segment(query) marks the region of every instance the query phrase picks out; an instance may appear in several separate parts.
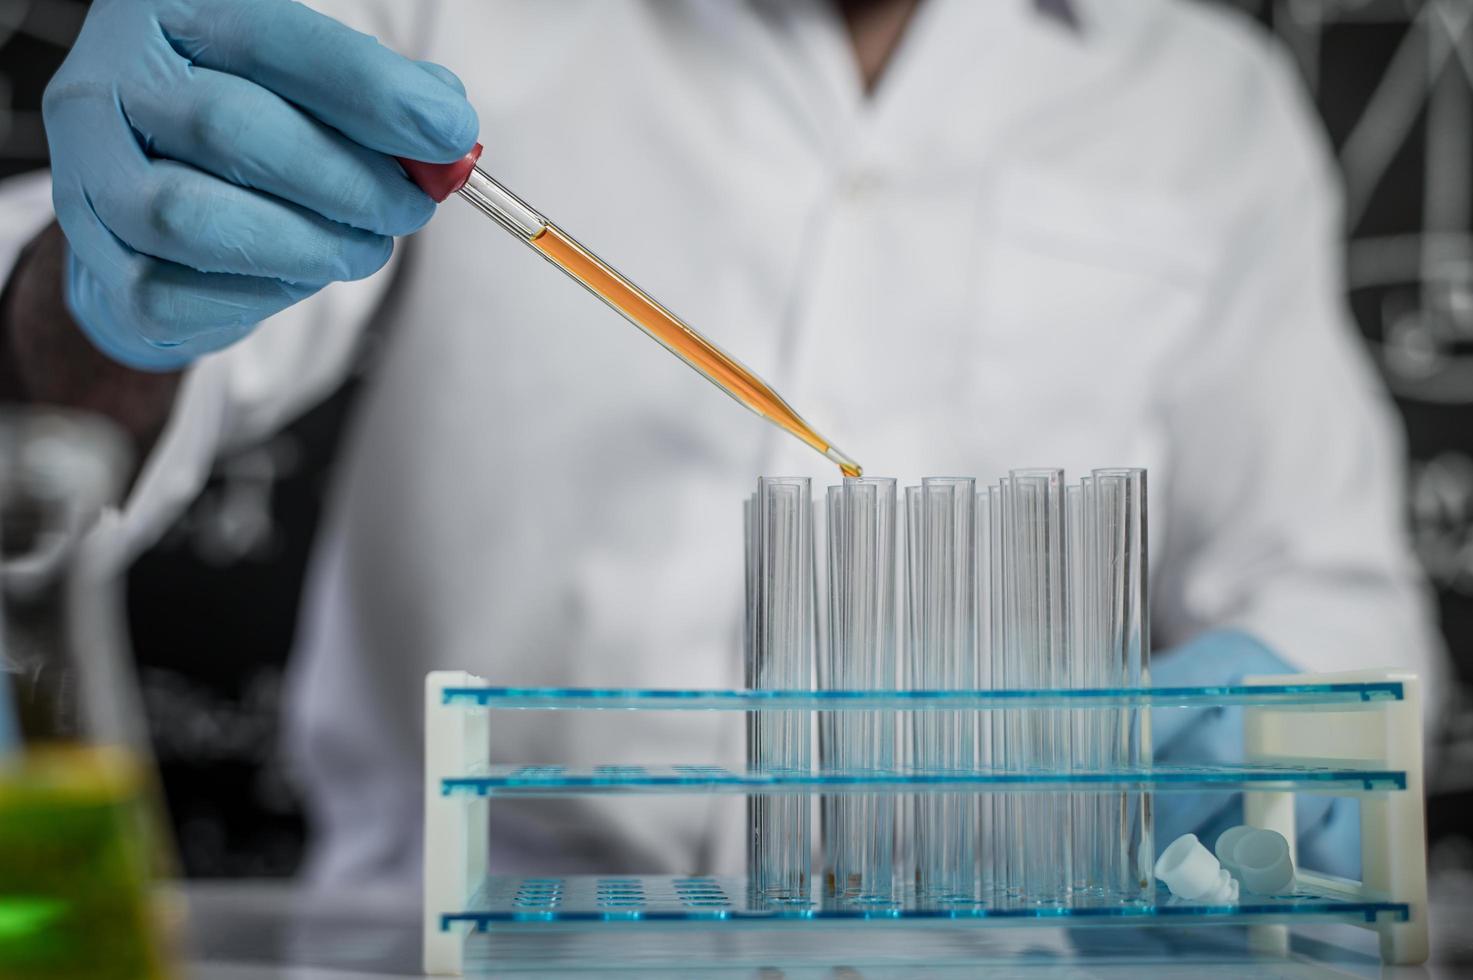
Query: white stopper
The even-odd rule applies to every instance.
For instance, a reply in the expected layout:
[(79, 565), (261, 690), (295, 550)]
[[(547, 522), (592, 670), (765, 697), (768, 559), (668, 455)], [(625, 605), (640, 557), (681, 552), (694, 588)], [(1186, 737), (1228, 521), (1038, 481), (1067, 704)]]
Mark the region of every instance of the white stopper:
[(1294, 871), (1287, 840), (1280, 834), (1272, 830), (1254, 829), (1240, 837), (1233, 845), (1232, 860), (1244, 890), (1261, 895), (1280, 895), (1293, 891)]
[(1206, 904), (1235, 904), (1239, 897), (1239, 883), (1225, 867), (1219, 870), (1217, 886), (1208, 894), (1198, 897), (1196, 901)]
[(1238, 842), (1245, 835), (1253, 831), (1253, 827), (1245, 825), (1237, 825), (1226, 830), (1218, 837), (1214, 850), (1215, 854), (1223, 866), (1235, 877), (1239, 877), (1239, 871), (1233, 858), (1233, 850)]
[(1213, 904), (1230, 903), (1237, 901), (1237, 884), (1212, 853), (1208, 851), (1194, 834), (1186, 834), (1174, 841), (1163, 852), (1154, 867), (1154, 875), (1166, 884), (1172, 895), (1182, 899)]

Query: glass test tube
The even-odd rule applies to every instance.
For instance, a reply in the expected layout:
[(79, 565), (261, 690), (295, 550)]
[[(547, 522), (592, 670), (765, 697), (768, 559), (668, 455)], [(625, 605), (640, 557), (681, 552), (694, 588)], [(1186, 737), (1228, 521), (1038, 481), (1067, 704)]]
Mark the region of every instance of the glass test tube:
[[(846, 479), (843, 485), (827, 488), (828, 596), (828, 631), (825, 655), (825, 687), (853, 690), (892, 690), (896, 684), (895, 605), (896, 486), (892, 478)], [(893, 858), (895, 796), (883, 794), (866, 795), (840, 794), (823, 799), (823, 818), (826, 893), (841, 900), (882, 904), (893, 902), (894, 873)], [(825, 712), (825, 737), (820, 744), (823, 769), (894, 771), (897, 731), (894, 712), (869, 710)]]
[[(922, 495), (920, 486), (911, 486), (904, 489), (904, 554), (905, 640), (903, 660), (903, 678), (907, 689), (924, 690), (927, 667), (922, 658), (922, 610), (924, 602)], [(921, 794), (912, 794), (905, 798), (899, 823), (902, 855), (912, 870), (912, 883), (919, 895), (924, 876), (922, 843), (926, 836), (920, 825), (921, 819), (931, 817)], [(927, 736), (931, 731), (922, 724), (921, 712), (910, 712), (903, 733), (903, 758), (910, 769), (918, 771), (928, 764), (930, 743), (922, 744), (923, 727)]]
[[(1066, 487), (1070, 666), (1069, 686), (1076, 688), (1104, 687), (1103, 645), (1097, 642), (1098, 632), (1095, 620), (1095, 598), (1100, 577), (1094, 563), (1092, 498), (1092, 480), (1086, 476), (1079, 484)], [(1083, 792), (1071, 796), (1072, 841), (1071, 854), (1073, 873), (1071, 888), (1076, 903), (1092, 893), (1100, 881), (1099, 846), (1100, 822), (1106, 807), (1102, 806), (1103, 794)], [(1071, 713), (1071, 767), (1077, 771), (1093, 771), (1101, 767), (1097, 757), (1104, 730), (1101, 725), (1103, 710), (1080, 709)]]
[[(1024, 688), (1021, 648), (1016, 635), (1019, 621), (1016, 550), (1013, 539), (1014, 482), (1005, 476), (992, 489), (991, 527), (993, 579), (990, 596), (993, 636), (992, 686), (999, 689)], [(999, 902), (1010, 903), (1021, 900), (1023, 892), (1025, 798), (1021, 793), (999, 793), (994, 800), (994, 848), (998, 856), (994, 896)], [(1024, 712), (1015, 709), (989, 712), (994, 735), (995, 767), (1004, 770), (1021, 770)]]
[[(1016, 656), (1026, 687), (1038, 689), (1064, 688), (1070, 684), (1064, 478), (1061, 470), (1013, 470), (1010, 475), (1014, 489), (1013, 536), (1017, 590)], [(1068, 795), (1042, 793), (1025, 795), (1023, 820), (1026, 830), (1022, 889), (1027, 902), (1057, 904), (1068, 899), (1073, 876), (1071, 858), (1071, 804)], [(1063, 708), (1026, 711), (1023, 723), (1025, 766), (1039, 772), (1063, 771), (1070, 765), (1069, 712)]]
[[(902, 563), (900, 596), (899, 627), (902, 632), (899, 648), (900, 687), (912, 690), (923, 689), (922, 672), (918, 654), (921, 647), (919, 610), (922, 605), (920, 487), (905, 487), (901, 502), (902, 512), (898, 527), (900, 535), (899, 550)], [(916, 825), (920, 803), (918, 794), (906, 794), (897, 797), (894, 863), (898, 877), (902, 874), (909, 876), (911, 886), (918, 884), (920, 872), (918, 844), (921, 836)], [(916, 712), (901, 713), (901, 722), (897, 727), (897, 763), (913, 771), (921, 766), (921, 754), (917, 744)]]
[[(1012, 593), (1012, 549), (1009, 537), (1009, 508), (1012, 501), (1012, 480), (1004, 478), (987, 490), (987, 565), (988, 687), (999, 689), (1017, 686), (1008, 655), (1011, 616), (1009, 604)], [(1021, 838), (1017, 835), (1023, 803), (1017, 793), (996, 793), (991, 800), (993, 823), (991, 830), (992, 899), (1001, 902), (1021, 896)], [(977, 721), (991, 729), (991, 768), (1005, 771), (1015, 766), (1017, 728), (1021, 721), (1016, 710), (994, 710)]]
[[(987, 689), (994, 687), (994, 653), (1001, 646), (994, 641), (999, 631), (1000, 606), (991, 602), (997, 569), (994, 563), (997, 539), (994, 534), (994, 509), (1000, 507), (991, 488), (982, 488), (976, 494), (976, 638), (975, 642), (977, 687)], [(977, 846), (976, 851), (978, 894), (983, 901), (990, 901), (996, 893), (1004, 874), (1005, 860), (996, 845), (998, 821), (997, 806), (1006, 794), (980, 794), (977, 799)], [(994, 768), (1000, 751), (999, 739), (995, 737), (994, 712), (985, 712), (976, 717), (977, 748), (976, 763), (981, 770)]]
[[(920, 530), (912, 573), (919, 573), (919, 590), (913, 580), (908, 591), (920, 601), (911, 605), (912, 634), (918, 645), (909, 651), (921, 689), (976, 689), (976, 594), (975, 481), (970, 478), (925, 478), (920, 488), (907, 488), (908, 516)], [(918, 898), (924, 901), (970, 901), (976, 898), (975, 866), (976, 794), (918, 794), (916, 801), (916, 870)], [(913, 713), (917, 766), (934, 771), (971, 771), (976, 766), (976, 711), (918, 711)]]
[[(1093, 474), (1096, 567), (1102, 575), (1098, 596), (1097, 626), (1104, 651), (1107, 686), (1127, 688), (1149, 686), (1149, 636), (1147, 502), (1146, 471), (1140, 469), (1096, 469)], [(1149, 792), (1126, 792), (1112, 795), (1111, 839), (1101, 841), (1104, 885), (1111, 898), (1120, 901), (1150, 901), (1155, 893), (1151, 868), (1153, 859), (1152, 798)], [(1102, 745), (1107, 767), (1132, 769), (1151, 765), (1149, 709), (1133, 708), (1109, 712), (1112, 721)]]
[[(815, 633), (812, 504), (809, 478), (763, 478), (747, 509), (747, 554), (746, 681), (749, 688), (795, 690), (811, 688)], [(807, 795), (749, 796), (749, 878), (755, 901), (803, 903), (809, 900), (810, 831)], [(798, 711), (757, 711), (748, 713), (748, 767), (754, 770), (808, 772), (811, 758), (809, 713)]]

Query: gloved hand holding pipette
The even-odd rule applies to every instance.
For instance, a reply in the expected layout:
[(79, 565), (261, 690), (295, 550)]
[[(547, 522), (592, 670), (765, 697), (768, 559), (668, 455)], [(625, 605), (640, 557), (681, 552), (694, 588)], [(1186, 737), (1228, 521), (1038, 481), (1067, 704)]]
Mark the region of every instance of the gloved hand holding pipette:
[(236, 341), (264, 319), (335, 281), (366, 278), (387, 263), (395, 237), (415, 231), (431, 218), (435, 204), (404, 175), (390, 154), (434, 162), (454, 160), (471, 149), (479, 123), (456, 76), (438, 65), (413, 62), (332, 19), (288, 0), (102, 0), (94, 6), (73, 49), (47, 90), (44, 111), (52, 158), (56, 214), (71, 246), (65, 286), (69, 310), (96, 346), (120, 362), (149, 370), (170, 370)]
[(65, 289), (70, 311), (98, 349), (129, 366), (167, 371), (238, 340), (262, 320), (335, 281), (365, 278), (382, 268), (392, 252), (392, 237), (418, 230), (433, 212), (433, 203), (464, 187), (464, 196), (744, 406), (794, 435), (855, 477), (860, 466), (820, 436), (768, 385), (474, 165), (478, 122), (459, 81), (447, 68), (406, 60), (368, 36), (286, 0), (192, 3), (112, 2), (91, 18), (45, 96), (57, 215), (71, 245)]

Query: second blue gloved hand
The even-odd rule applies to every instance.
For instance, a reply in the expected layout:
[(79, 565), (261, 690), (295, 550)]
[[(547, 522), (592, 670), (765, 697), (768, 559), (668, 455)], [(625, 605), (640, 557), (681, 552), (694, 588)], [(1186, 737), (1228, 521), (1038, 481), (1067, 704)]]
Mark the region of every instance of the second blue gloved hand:
[[(1238, 631), (1209, 631), (1176, 648), (1153, 656), (1151, 667), (1152, 687), (1199, 687), (1239, 685), (1247, 676), (1293, 673), (1296, 669), (1251, 635)], [(1242, 763), (1244, 756), (1242, 709), (1172, 709), (1152, 712), (1152, 740), (1157, 764)], [(1358, 820), (1350, 801), (1321, 796), (1302, 796), (1295, 802), (1301, 864), (1320, 871), (1352, 877), (1359, 875)], [(1184, 833), (1194, 833), (1211, 849), (1222, 830), (1243, 822), (1242, 795), (1160, 793), (1155, 796), (1155, 837), (1158, 852)]]
[(433, 213), (434, 203), (408, 179), (391, 155), (447, 163), (470, 150), (479, 126), (458, 79), (442, 67), (406, 60), (367, 36), (289, 0), (97, 0), (65, 62), (47, 89), (42, 110), (51, 154), (56, 214), (70, 246), (66, 298), (75, 319), (97, 347), (118, 361), (143, 369), (168, 370), (237, 340), (263, 319), (335, 281), (364, 278), (382, 267), (392, 252), (392, 237), (419, 229)]

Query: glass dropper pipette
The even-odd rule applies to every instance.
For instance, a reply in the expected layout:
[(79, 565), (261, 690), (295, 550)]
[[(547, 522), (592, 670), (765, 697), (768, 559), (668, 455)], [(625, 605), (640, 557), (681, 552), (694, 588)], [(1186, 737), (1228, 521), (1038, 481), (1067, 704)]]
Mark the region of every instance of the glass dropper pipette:
[(450, 164), (435, 164), (399, 159), (407, 174), (438, 203), (455, 192), (535, 250), (727, 394), (758, 415), (778, 425), (839, 466), (845, 476), (858, 477), (862, 467), (823, 438), (765, 382), (568, 235), (477, 166), (482, 147), (478, 143), (463, 159)]

